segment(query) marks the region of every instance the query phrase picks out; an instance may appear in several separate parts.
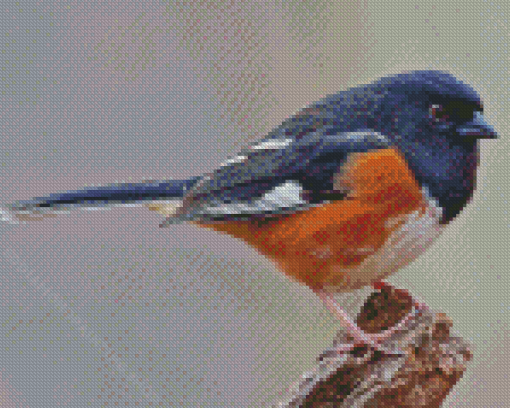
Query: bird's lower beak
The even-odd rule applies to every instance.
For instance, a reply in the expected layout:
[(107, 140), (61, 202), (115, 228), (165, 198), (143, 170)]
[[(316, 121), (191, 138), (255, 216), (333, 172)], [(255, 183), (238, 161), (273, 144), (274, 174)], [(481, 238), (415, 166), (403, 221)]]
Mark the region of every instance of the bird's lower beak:
[(493, 139), (497, 138), (497, 134), (493, 128), (485, 120), (481, 112), (476, 112), (475, 116), (473, 120), (467, 123), (465, 123), (457, 128), (458, 133), (462, 136), (471, 137), (478, 139)]

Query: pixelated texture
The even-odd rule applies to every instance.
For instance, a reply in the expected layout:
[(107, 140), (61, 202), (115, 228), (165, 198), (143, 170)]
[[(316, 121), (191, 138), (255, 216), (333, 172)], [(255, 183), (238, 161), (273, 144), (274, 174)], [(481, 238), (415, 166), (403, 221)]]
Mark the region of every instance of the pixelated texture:
[[(419, 406), (438, 407), (454, 385), (462, 376), (472, 359), (472, 354), (466, 342), (451, 332), (452, 321), (442, 313), (435, 313), (429, 309), (422, 309), (417, 313), (413, 313), (413, 322), (400, 331), (391, 336), (391, 343), (401, 349), (407, 349), (407, 353), (395, 354), (383, 354), (362, 346), (352, 347), (350, 351), (339, 354), (335, 349), (340, 345), (350, 341), (343, 333), (339, 333), (332, 347), (324, 351), (319, 357), (313, 370), (303, 374), (299, 381), (291, 386), (288, 394), (277, 407), (317, 407), (334, 405), (339, 408), (360, 406), (407, 407)], [(406, 291), (395, 290), (388, 285), (384, 284), (366, 300), (357, 317), (357, 324), (365, 330), (371, 332), (377, 332), (398, 323), (413, 307), (413, 300)]]
[[(2, 179), (2, 203), (44, 195), (50, 192), (129, 180), (185, 178), (212, 170), (249, 140), (259, 138), (292, 113), (326, 94), (406, 69), (446, 69), (482, 93), (487, 117), (503, 137), (495, 147), (482, 148), (475, 198), (427, 254), (391, 280), (399, 286), (410, 288), (453, 318), (457, 330), (475, 341), (477, 359), (450, 399), (450, 406), (499, 406), (506, 400), (504, 383), (508, 364), (508, 280), (506, 251), (508, 235), (506, 163), (508, 126), (507, 67), (508, 7), (504, 1), (469, 5), (459, 2), (435, 3), (367, 2), (287, 2), (271, 6), (258, 2), (123, 2), (83, 3), (3, 1), (0, 7)], [(2, 227), (1, 384), (5, 406), (264, 406), (277, 400), (277, 394), (295, 379), (337, 330), (337, 323), (322, 312), (322, 306), (305, 288), (287, 282), (270, 263), (238, 241), (215, 232), (181, 226), (160, 230), (158, 216), (130, 207), (106, 213), (77, 213), (33, 226)]]

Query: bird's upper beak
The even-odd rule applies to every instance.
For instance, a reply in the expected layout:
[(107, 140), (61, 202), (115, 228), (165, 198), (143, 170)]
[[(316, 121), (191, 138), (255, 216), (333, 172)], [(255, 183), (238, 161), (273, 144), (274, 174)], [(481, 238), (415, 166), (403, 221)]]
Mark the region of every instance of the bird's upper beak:
[(497, 134), (493, 128), (485, 121), (482, 112), (475, 112), (473, 120), (469, 122), (463, 124), (457, 128), (458, 133), (462, 136), (468, 136), (473, 137), (477, 139), (493, 139), (497, 138)]

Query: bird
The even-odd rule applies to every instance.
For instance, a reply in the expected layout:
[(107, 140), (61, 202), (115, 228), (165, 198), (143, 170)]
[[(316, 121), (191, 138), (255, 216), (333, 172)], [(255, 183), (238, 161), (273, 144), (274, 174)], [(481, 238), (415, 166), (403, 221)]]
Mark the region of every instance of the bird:
[[(341, 326), (355, 343), (384, 351), (383, 342), (402, 327), (409, 317), (381, 333), (368, 333), (361, 330), (334, 298), (335, 293), (347, 292), (370, 285), (384, 285), (383, 279), (412, 262), (430, 246), (471, 200), (476, 187), (476, 171), (480, 161), (479, 139), (497, 139), (497, 134), (484, 118), (484, 107), (479, 95), (472, 87), (446, 71), (432, 70), (416, 70), (390, 75), (329, 95), (297, 111), (261, 139), (248, 145), (211, 172), (183, 180), (147, 180), (136, 183), (120, 183), (53, 194), (2, 206), (1, 214), (3, 222), (22, 223), (54, 216), (69, 209), (141, 205), (166, 216), (160, 227), (186, 222), (229, 235), (244, 242), (272, 261), (277, 269), (292, 280), (308, 286), (338, 319)], [(417, 302), (416, 307), (427, 307)]]

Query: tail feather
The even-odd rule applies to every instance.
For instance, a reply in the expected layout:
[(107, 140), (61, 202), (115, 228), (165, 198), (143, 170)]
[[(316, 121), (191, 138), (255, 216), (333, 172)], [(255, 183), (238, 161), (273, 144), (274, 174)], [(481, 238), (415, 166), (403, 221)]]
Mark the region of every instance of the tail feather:
[(179, 205), (186, 191), (192, 187), (199, 177), (187, 180), (148, 181), (139, 183), (124, 183), (95, 187), (91, 187), (80, 190), (51, 194), (46, 197), (36, 197), (30, 200), (18, 201), (0, 208), (0, 216), (3, 221), (14, 223), (29, 221), (37, 221), (47, 217), (53, 217), (62, 212), (66, 213), (72, 208), (97, 209), (119, 206), (135, 206), (142, 205), (166, 215), (171, 214), (171, 210)]

